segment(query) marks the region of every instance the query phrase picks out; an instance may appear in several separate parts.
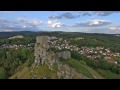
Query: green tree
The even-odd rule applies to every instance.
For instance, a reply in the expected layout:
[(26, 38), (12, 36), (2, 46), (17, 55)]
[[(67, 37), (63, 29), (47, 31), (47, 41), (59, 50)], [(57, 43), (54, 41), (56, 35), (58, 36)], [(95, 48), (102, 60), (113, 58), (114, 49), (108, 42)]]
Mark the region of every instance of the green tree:
[(5, 69), (1, 67), (0, 68), (0, 79), (7, 79), (7, 73)]

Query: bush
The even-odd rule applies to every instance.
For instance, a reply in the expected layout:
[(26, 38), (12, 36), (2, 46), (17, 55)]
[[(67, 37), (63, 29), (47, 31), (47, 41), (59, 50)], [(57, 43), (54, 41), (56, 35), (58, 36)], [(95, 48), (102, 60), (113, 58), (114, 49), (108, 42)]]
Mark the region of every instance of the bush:
[(81, 64), (86, 65), (87, 65), (85, 61), (80, 61)]

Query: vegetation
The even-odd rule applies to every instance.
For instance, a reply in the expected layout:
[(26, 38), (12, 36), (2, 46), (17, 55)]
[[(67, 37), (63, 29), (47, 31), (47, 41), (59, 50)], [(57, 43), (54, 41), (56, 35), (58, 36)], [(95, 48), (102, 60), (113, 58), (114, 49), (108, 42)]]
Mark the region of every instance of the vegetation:
[(112, 58), (118, 62), (120, 65), (120, 57), (116, 57), (112, 56)]
[(57, 73), (56, 75), (57, 70), (56, 66), (57, 67), (55, 63), (53, 66), (53, 70), (51, 70), (46, 66), (48, 65), (41, 65), (37, 67), (34, 68), (34, 69), (31, 67), (27, 67), (25, 64), (23, 67), (23, 69), (22, 69), (12, 76), (11, 75), (10, 79), (14, 79), (20, 77), (18, 78), (23, 78), (32, 79), (33, 77), (36, 78), (41, 78), (43, 76), (47, 77), (48, 79), (53, 78), (53, 79), (57, 78)]
[(7, 72), (4, 68), (0, 67), (0, 79), (6, 79), (7, 77)]
[(35, 43), (35, 37), (33, 36), (29, 37), (31, 36), (26, 36), (23, 38), (16, 38), (12, 39), (4, 38), (0, 38), (0, 45), (7, 44), (14, 44), (21, 45), (19, 44), (26, 45), (30, 43)]
[(79, 61), (80, 61), (84, 60), (88, 66), (90, 66), (94, 69), (98, 68), (99, 69), (109, 70), (110, 71), (117, 74), (120, 74), (120, 67), (114, 64), (108, 62), (104, 60), (100, 60), (99, 62), (95, 62), (94, 60), (90, 60), (90, 59), (83, 55), (78, 54), (80, 53), (75, 52), (71, 52), (72, 56), (71, 54), (72, 58), (74, 58)]
[[(31, 73), (30, 72), (32, 68), (31, 68), (34, 61), (34, 45), (36, 36), (39, 35), (56, 36), (56, 37), (65, 39), (69, 41), (69, 44), (73, 45), (77, 45), (79, 47), (84, 47), (82, 46), (91, 47), (96, 47), (98, 46), (108, 48), (114, 52), (120, 52), (120, 37), (114, 36), (116, 35), (100, 34), (93, 34), (85, 33), (67, 32), (69, 33), (61, 32), (48, 32), (36, 33), (32, 34), (32, 32), (29, 32), (28, 35), (25, 31), (21, 34), (17, 32), (17, 35), (22, 35), (25, 37), (23, 38), (7, 39), (11, 36), (13, 36), (16, 34), (14, 33), (7, 35), (10, 33), (6, 33), (8, 34), (3, 36), (5, 37), (0, 37), (0, 79), (4, 79), (14, 76), (14, 78), (22, 77), (24, 74), (26, 78), (32, 78), (33, 73), (38, 75), (41, 76), (43, 72), (49, 79), (52, 75), (55, 79), (57, 76), (55, 73), (57, 70), (56, 65), (54, 65), (54, 70), (52, 71), (48, 70), (47, 66), (36, 67), (35, 72)], [(91, 74), (95, 73), (94, 74), (97, 78), (101, 78), (103, 77), (106, 78), (120, 78), (120, 67), (114, 64), (106, 62), (105, 60), (99, 60), (99, 62), (97, 62), (88, 58), (85, 56), (73, 51), (72, 53), (71, 51), (71, 55), (73, 59), (67, 60), (69, 61), (63, 60), (62, 62), (66, 64), (68, 64), (74, 68), (79, 72), (91, 78), (96, 78)], [(11, 44), (23, 45), (27, 45), (31, 43), (33, 43), (32, 48), (24, 48), (24, 47), (16, 49), (3, 48), (2, 45), (6, 44), (13, 45)], [(111, 57), (115, 60), (120, 64), (120, 57)], [(78, 37), (81, 37), (85, 39), (74, 40)], [(57, 52), (59, 50), (52, 48), (53, 51)], [(27, 77), (28, 74), (31, 77)], [(100, 77), (99, 74), (102, 76), (102, 77)], [(67, 49), (63, 49), (63, 51), (65, 50)], [(58, 42), (61, 43), (63, 42)], [(24, 34), (25, 33), (27, 34)], [(94, 71), (95, 70), (97, 71)], [(45, 72), (46, 71), (48, 72)]]
[(24, 48), (20, 48), (16, 50), (12, 49), (7, 49), (1, 48), (0, 51), (0, 67), (4, 68), (7, 73), (8, 77), (12, 75), (16, 72), (18, 67), (19, 67), (26, 62), (27, 62), (27, 65), (30, 66), (31, 66), (32, 62), (33, 64), (34, 58), (34, 54), (33, 49)]
[(95, 78), (93, 76), (89, 71), (89, 70), (84, 67), (80, 62), (75, 60), (76, 59), (71, 59), (67, 60), (61, 59), (61, 60), (64, 64), (68, 64), (69, 65), (73, 68), (78, 72), (81, 73), (86, 76), (90, 78)]
[(120, 74), (118, 74), (114, 73), (109, 70), (100, 69), (96, 69), (96, 70), (99, 74), (107, 79), (120, 79)]

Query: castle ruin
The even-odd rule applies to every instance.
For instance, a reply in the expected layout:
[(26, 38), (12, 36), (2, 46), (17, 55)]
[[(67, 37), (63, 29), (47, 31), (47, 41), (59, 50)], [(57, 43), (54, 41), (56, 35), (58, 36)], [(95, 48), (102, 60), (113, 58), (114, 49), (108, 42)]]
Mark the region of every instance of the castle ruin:
[(66, 65), (62, 64), (62, 62), (58, 59), (61, 57), (65, 59), (67, 59), (71, 58), (71, 56), (70, 51), (63, 51), (55, 53), (52, 51), (51, 52), (50, 45), (48, 43), (48, 37), (46, 36), (37, 36), (36, 39), (35, 48), (34, 47), (35, 51), (35, 54), (34, 52), (35, 57), (35, 61), (34, 63), (35, 67), (37, 65), (44, 65), (44, 64), (48, 66), (49, 69), (53, 70), (53, 65), (54, 63), (58, 65), (57, 66), (58, 71), (56, 73), (58, 78), (61, 79), (61, 78), (66, 79), (72, 79), (73, 77), (82, 78), (87, 78), (83, 76), (85, 75), (83, 75), (75, 71), (76, 70), (71, 67), (65, 64)]
[[(53, 52), (48, 50), (50, 50), (50, 46), (48, 42), (49, 42), (48, 36), (37, 36), (36, 38), (35, 49), (34, 47), (35, 51), (35, 55), (34, 53), (35, 57), (35, 65), (37, 64), (39, 64), (37, 65), (42, 64), (42, 65), (46, 62), (44, 61), (49, 59), (50, 61), (49, 57), (50, 59), (49, 55), (50, 57), (50, 52)], [(65, 59), (67, 59), (71, 58), (71, 55), (69, 51), (61, 51), (63, 52), (58, 52), (52, 56), (57, 57), (57, 59), (61, 57)]]

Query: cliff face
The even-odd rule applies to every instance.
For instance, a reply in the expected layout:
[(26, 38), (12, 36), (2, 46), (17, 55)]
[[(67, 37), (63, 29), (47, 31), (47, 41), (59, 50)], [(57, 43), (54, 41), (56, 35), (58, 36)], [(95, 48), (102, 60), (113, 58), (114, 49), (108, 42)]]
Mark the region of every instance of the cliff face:
[(53, 64), (56, 64), (57, 66), (57, 71), (56, 73), (58, 78), (61, 79), (66, 79), (81, 78), (88, 78), (86, 77), (81, 74), (77, 72), (71, 67), (70, 66), (65, 64), (63, 65), (61, 61), (58, 59), (61, 57), (65, 59), (67, 59), (71, 58), (71, 55), (69, 51), (65, 51), (54, 53), (53, 50), (52, 52), (48, 43), (48, 37), (46, 36), (39, 36), (37, 37), (36, 38), (35, 48), (35, 55), (34, 53), (35, 57), (34, 67), (35, 65), (35, 67), (39, 65), (47, 65), (50, 70), (53, 70)]

